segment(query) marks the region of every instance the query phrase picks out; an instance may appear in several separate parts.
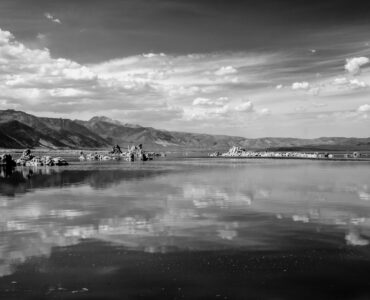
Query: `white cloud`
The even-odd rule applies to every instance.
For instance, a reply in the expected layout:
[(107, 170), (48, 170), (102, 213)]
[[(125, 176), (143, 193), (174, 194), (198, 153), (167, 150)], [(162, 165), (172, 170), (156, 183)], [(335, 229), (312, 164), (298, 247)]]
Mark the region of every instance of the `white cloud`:
[(207, 98), (197, 97), (199, 98), (194, 99), (193, 103), (191, 104), (194, 105), (199, 105), (201, 106), (206, 105), (210, 105), (212, 104), (212, 100), (211, 100)]
[(304, 81), (305, 82), (296, 82), (292, 84), (292, 89), (295, 90), (308, 90), (310, 88), (310, 84), (309, 83)]
[(60, 19), (57, 18), (51, 14), (47, 12), (44, 14), (45, 17), (55, 23), (61, 24), (61, 23)]
[(51, 96), (56, 97), (75, 97), (86, 96), (90, 94), (88, 91), (85, 91), (74, 88), (58, 88), (54, 89), (51, 89), (49, 93), (50, 93)]
[[(247, 119), (255, 119), (259, 117), (270, 115), (270, 110), (266, 108), (259, 109), (255, 109), (254, 104), (250, 101), (242, 102), (236, 105), (231, 105), (228, 98), (220, 98), (215, 101), (221, 101), (221, 102), (217, 103), (220, 105), (214, 105), (214, 101), (206, 98), (196, 98), (193, 102), (193, 106), (190, 108), (184, 110), (184, 120), (202, 121), (215, 122), (223, 121), (227, 120), (227, 124), (231, 124), (243, 122), (245, 119), (245, 112), (251, 117)], [(222, 102), (228, 104), (221, 105)]]
[(27, 81), (27, 77), (26, 76), (22, 76), (17, 74), (13, 75), (6, 75), (5, 78), (5, 85), (10, 86), (18, 86), (25, 85)]
[(356, 57), (352, 58), (346, 59), (346, 63), (344, 67), (349, 73), (355, 75), (360, 73), (361, 69), (361, 67), (369, 63), (370, 62), (369, 58), (365, 57)]
[(342, 88), (349, 89), (365, 88), (369, 86), (367, 83), (357, 78), (349, 79), (345, 77), (338, 77), (333, 80), (333, 85), (341, 86)]
[(12, 34), (8, 31), (4, 31), (0, 29), (0, 46), (7, 44), (10, 40), (14, 38)]
[(165, 57), (167, 55), (163, 53), (155, 54), (157, 53), (146, 53), (148, 54), (143, 54), (143, 57), (147, 58), (151, 58), (159, 56), (161, 57)]
[(365, 246), (369, 245), (369, 241), (359, 236), (360, 235), (356, 232), (349, 232), (345, 237), (346, 242), (347, 240), (347, 244), (354, 246)]
[(236, 69), (232, 66), (227, 66), (225, 67), (226, 66), (222, 67), (216, 71), (215, 70), (215, 75), (220, 76), (228, 75), (237, 73), (237, 69)]
[[(224, 64), (229, 67), (220, 68), (223, 73), (234, 73), (237, 67), (256, 66), (266, 63), (267, 58), (254, 55), (250, 56), (240, 53), (226, 56), (222, 54), (206, 54), (175, 56), (151, 53), (112, 60), (98, 64), (82, 65), (66, 58), (52, 58), (48, 49), (31, 49), (16, 40), (11, 33), (0, 30), (0, 87), (2, 91), (2, 100), (26, 111), (42, 113), (49, 109), (55, 114), (81, 110), (85, 112), (107, 111), (115, 114), (120, 110), (122, 115), (126, 115), (128, 121), (148, 124), (147, 120), (156, 119), (157, 123), (153, 121), (153, 126), (160, 126), (166, 118), (173, 120), (172, 115), (178, 118), (183, 115), (181, 110), (171, 109), (162, 105), (163, 100), (169, 103), (171, 107), (182, 107), (185, 99), (186, 104), (184, 108), (190, 113), (198, 117), (212, 119), (225, 117), (235, 112), (235, 101), (221, 95), (229, 92), (233, 95), (232, 82), (232, 76), (215, 76), (211, 74), (205, 77), (205, 72), (211, 70), (216, 65)], [(137, 113), (143, 106), (148, 109), (148, 113), (142, 114)], [(188, 99), (196, 95), (201, 99)], [(155, 113), (149, 114), (152, 109)]]
[[(197, 54), (177, 56), (169, 55), (165, 55), (149, 53), (148, 54), (117, 59), (95, 65), (91, 68), (95, 73), (99, 74), (99, 78), (114, 81), (116, 85), (129, 82), (132, 85), (140, 85), (147, 84), (159, 93), (164, 93), (163, 97), (169, 97), (173, 99), (178, 99), (186, 97), (198, 96), (204, 98), (209, 98), (211, 94), (213, 99), (217, 98), (227, 90), (231, 90), (235, 84), (242, 83), (247, 80), (252, 81), (251, 77), (258, 76), (258, 72), (247, 74), (238, 74), (238, 76), (233, 75), (237, 68), (252, 66), (256, 68), (265, 64), (270, 58), (269, 56), (251, 55), (247, 55), (243, 53), (227, 54)], [(223, 65), (227, 65), (215, 71), (219, 74), (225, 74), (222, 76), (215, 76), (215, 73), (210, 71), (217, 65)]]
[(239, 105), (238, 105), (235, 107), (235, 111), (242, 112), (253, 112), (254, 110), (254, 106), (252, 102), (250, 101), (246, 101), (248, 102), (244, 102)]
[[(127, 122), (150, 125), (154, 127), (163, 128), (166, 120), (173, 120), (171, 128), (178, 130), (200, 131), (217, 133), (254, 136), (268, 134), (281, 134), (271, 122), (289, 112), (300, 103), (303, 97), (322, 89), (317, 101), (328, 103), (327, 111), (336, 110), (350, 111), (348, 121), (363, 118), (370, 113), (355, 110), (363, 103), (367, 103), (367, 96), (363, 89), (367, 87), (368, 77), (365, 72), (361, 77), (336, 80), (332, 77), (327, 77), (321, 69), (322, 77), (315, 78), (316, 69), (312, 74), (312, 78), (302, 82), (295, 82), (300, 68), (292, 70), (283, 65), (287, 60), (282, 54), (248, 53), (244, 52), (195, 54), (189, 55), (173, 55), (158, 53), (141, 54), (88, 65), (84, 65), (65, 58), (54, 58), (46, 47), (38, 49), (36, 45), (45, 44), (41, 35), (31, 48), (17, 41), (10, 32), (0, 30), (0, 83), (2, 108), (11, 107), (44, 116), (48, 115), (67, 117), (71, 114), (79, 118), (78, 111), (84, 119), (99, 113), (112, 117), (123, 116)], [(283, 89), (279, 92), (271, 88), (277, 80), (283, 82), (291, 81), (293, 86), (277, 84), (275, 89)], [(299, 126), (290, 126), (284, 134), (289, 135), (299, 131)], [(239, 101), (247, 95), (253, 99), (253, 103)], [(324, 101), (323, 97), (339, 95), (338, 99), (333, 97)], [(263, 117), (270, 114), (270, 109), (275, 113), (262, 121)], [(293, 92), (294, 88), (304, 90), (304, 93)], [(307, 114), (315, 107), (308, 105)], [(336, 118), (341, 120), (346, 119), (338, 114)], [(139, 114), (143, 107), (146, 113)], [(198, 119), (205, 122), (191, 122)], [(360, 135), (367, 129), (361, 129)]]
[(309, 217), (302, 215), (293, 215), (292, 217), (293, 221), (298, 222), (309, 223), (310, 220)]
[(351, 79), (349, 82), (353, 87), (362, 88), (364, 88), (368, 86), (364, 81), (358, 80), (356, 77), (355, 79)]
[(269, 115), (271, 113), (269, 109), (268, 108), (265, 108), (258, 110), (257, 113), (262, 116)]
[(370, 112), (370, 106), (369, 104), (365, 104), (360, 106), (359, 106), (357, 110), (357, 111), (361, 113), (365, 113)]
[(344, 85), (348, 83), (348, 79), (344, 77), (338, 77), (340, 78), (335, 78), (333, 82), (335, 85)]
[[(16, 40), (12, 34), (0, 29), (0, 87), (2, 91), (2, 98), (16, 107), (28, 111), (32, 110), (40, 112), (51, 109), (55, 112), (66, 112), (72, 109), (67, 103), (55, 98), (67, 97), (77, 104), (74, 109), (91, 110), (92, 106), (96, 111), (103, 108), (107, 109), (119, 107), (132, 109), (140, 104), (133, 102), (138, 93), (151, 92), (147, 99), (152, 97), (154, 92), (144, 85), (137, 90), (125, 88), (128, 82), (118, 84), (114, 86), (110, 85), (110, 79), (101, 78), (89, 67), (64, 58), (52, 58), (48, 49), (31, 49)], [(158, 103), (151, 107), (157, 107)], [(145, 104), (148, 101), (141, 101)], [(121, 99), (126, 99), (123, 103)]]
[(220, 97), (215, 100), (210, 100), (212, 99), (199, 97), (193, 100), (192, 105), (197, 106), (223, 106), (230, 101), (229, 100), (227, 97)]
[[(97, 75), (88, 68), (84, 66), (78, 66), (78, 65), (74, 63), (70, 64), (68, 63), (69, 66), (63, 69), (62, 73), (66, 78), (76, 80), (92, 80), (97, 78)], [(52, 74), (59, 75), (57, 70)]]

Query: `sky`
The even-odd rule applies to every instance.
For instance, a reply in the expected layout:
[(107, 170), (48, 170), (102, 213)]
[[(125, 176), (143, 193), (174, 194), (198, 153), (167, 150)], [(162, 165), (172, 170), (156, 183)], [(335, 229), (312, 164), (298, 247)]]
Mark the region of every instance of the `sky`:
[(40, 116), (56, 117), (87, 120), (94, 116), (106, 116), (124, 123), (132, 123), (161, 129), (202, 133), (236, 135), (250, 138), (265, 137), (288, 137), (311, 138), (326, 136), (370, 137), (370, 3), (356, 0), (310, 0), (264, 0), (104, 0), (0, 0), (0, 109), (16, 109)]

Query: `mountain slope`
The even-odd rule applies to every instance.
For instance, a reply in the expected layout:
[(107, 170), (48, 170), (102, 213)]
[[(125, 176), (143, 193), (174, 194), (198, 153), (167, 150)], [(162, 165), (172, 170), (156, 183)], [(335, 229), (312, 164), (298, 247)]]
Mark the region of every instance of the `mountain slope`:
[(107, 146), (110, 144), (106, 140), (94, 132), (91, 131), (84, 126), (78, 123), (68, 119), (44, 118), (40, 118), (43, 124), (44, 124), (49, 128), (53, 130), (58, 133), (59, 139), (61, 142), (69, 147), (73, 148), (78, 145), (82, 145), (86, 148), (98, 148), (103, 146)]
[(100, 117), (95, 117), (87, 121), (76, 121), (104, 138), (114, 144), (118, 144), (125, 148), (127, 145), (143, 143), (146, 149), (169, 149), (173, 150), (188, 149), (219, 150), (226, 150), (233, 146), (239, 146), (248, 149), (261, 150), (265, 149), (276, 150), (302, 150), (306, 149), (319, 150), (370, 150), (370, 138), (362, 138), (326, 137), (314, 139), (282, 138), (267, 138), (249, 139), (242, 137), (219, 135), (200, 134), (159, 130), (149, 127), (127, 127), (123, 123)]
[(85, 148), (108, 148), (117, 143), (123, 148), (133, 144), (143, 144), (146, 150), (196, 150), (223, 151), (228, 149), (232, 146), (238, 146), (252, 150), (308, 150), (370, 150), (370, 138), (360, 138), (326, 137), (314, 139), (280, 138), (266, 138), (250, 139), (239, 137), (166, 131), (137, 125), (127, 124), (104, 117), (94, 117), (88, 121), (38, 117), (20, 111), (8, 110), (0, 110), (0, 148), (17, 148), (38, 147), (74, 149)]
[(101, 137), (93, 132), (89, 131), (86, 127), (67, 119), (45, 118), (40, 118), (20, 111), (8, 110), (0, 110), (0, 126), (2, 137), (0, 140), (0, 147), (7, 148), (43, 147), (52, 148), (97, 148), (106, 147), (110, 144)]
[(48, 147), (51, 145), (54, 145), (54, 147), (63, 147), (64, 145), (59, 141), (51, 137), (47, 136), (32, 128), (16, 120), (15, 120), (3, 123), (0, 123), (0, 143), (1, 147), (8, 148), (18, 148), (35, 147), (39, 146)]
[(237, 143), (237, 144), (246, 139), (241, 137), (222, 136), (212, 135), (177, 132), (173, 132), (162, 130), (158, 130), (150, 127), (132, 126), (128, 126), (114, 122), (112, 122), (99, 118), (95, 117), (87, 121), (75, 121), (92, 131), (95, 132), (113, 144), (118, 144), (124, 147), (129, 145), (141, 143), (145, 145), (145, 148), (158, 149), (214, 149), (227, 148)]

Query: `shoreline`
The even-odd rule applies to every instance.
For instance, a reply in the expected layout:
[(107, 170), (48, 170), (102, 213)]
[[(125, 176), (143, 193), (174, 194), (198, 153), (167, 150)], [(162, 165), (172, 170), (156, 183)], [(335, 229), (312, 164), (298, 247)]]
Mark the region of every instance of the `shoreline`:
[(314, 158), (294, 157), (253, 157), (233, 156), (209, 156), (210, 159), (223, 159), (221, 158), (230, 159), (264, 159), (285, 160), (301, 160), (320, 161), (347, 161), (366, 162), (370, 162), (370, 158)]

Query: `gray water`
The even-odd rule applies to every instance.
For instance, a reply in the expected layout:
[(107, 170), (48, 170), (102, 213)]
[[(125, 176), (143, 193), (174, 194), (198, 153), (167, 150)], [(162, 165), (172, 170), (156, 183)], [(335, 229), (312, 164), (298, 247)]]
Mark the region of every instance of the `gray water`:
[(20, 168), (13, 171), (2, 169), (0, 177), (0, 299), (91, 299), (332, 299), (369, 299), (370, 251), (370, 164), (361, 162), (330, 162), (295, 160), (186, 159), (182, 160), (163, 160), (141, 163), (118, 162), (74, 163), (67, 167)]

